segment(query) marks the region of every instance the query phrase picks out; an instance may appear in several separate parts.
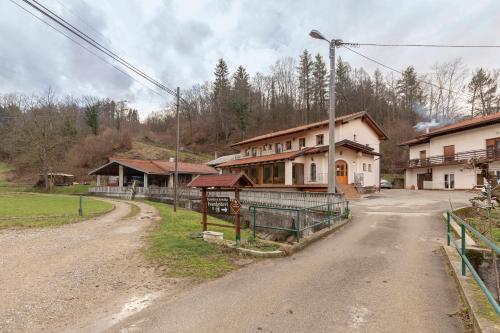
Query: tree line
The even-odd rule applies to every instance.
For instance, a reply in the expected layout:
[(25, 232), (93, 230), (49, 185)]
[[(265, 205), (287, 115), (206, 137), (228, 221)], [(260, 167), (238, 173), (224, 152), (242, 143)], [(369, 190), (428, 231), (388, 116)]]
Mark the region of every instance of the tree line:
[[(232, 74), (223, 58), (215, 66), (213, 80), (194, 85), (181, 94), (186, 103), (181, 104), (182, 144), (190, 149), (228, 153), (232, 151), (228, 145), (247, 137), (316, 121), (327, 119), (329, 98), (328, 89), (329, 77), (327, 67), (321, 54), (312, 55), (305, 49), (297, 59), (286, 57), (277, 60), (269, 69), (268, 73), (256, 73), (251, 77), (243, 66), (238, 66)], [(500, 111), (500, 96), (498, 92), (498, 70), (478, 69), (471, 73), (460, 59), (435, 64), (427, 73), (418, 73), (413, 66), (409, 66), (400, 73), (384, 73), (377, 69), (371, 74), (361, 67), (354, 68), (339, 56), (336, 67), (336, 112), (339, 116), (360, 111), (367, 111), (387, 132), (390, 139), (382, 144), (382, 165), (385, 172), (399, 171), (407, 158), (406, 151), (396, 145), (415, 135), (416, 130), (452, 122), (461, 117), (484, 115)], [(145, 125), (164, 134), (164, 141), (172, 141), (174, 116), (171, 106), (164, 111), (149, 115)]]

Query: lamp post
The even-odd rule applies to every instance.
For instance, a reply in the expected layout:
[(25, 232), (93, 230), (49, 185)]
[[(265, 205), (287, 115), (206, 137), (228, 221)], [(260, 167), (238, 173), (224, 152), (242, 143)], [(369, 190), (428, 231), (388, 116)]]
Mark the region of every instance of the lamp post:
[(328, 193), (335, 193), (336, 191), (335, 154), (335, 84), (335, 48), (343, 44), (341, 39), (335, 39), (329, 40), (323, 36), (318, 30), (313, 30), (308, 34), (313, 38), (323, 40), (329, 43), (330, 72), (329, 89), (329, 134), (328, 167)]

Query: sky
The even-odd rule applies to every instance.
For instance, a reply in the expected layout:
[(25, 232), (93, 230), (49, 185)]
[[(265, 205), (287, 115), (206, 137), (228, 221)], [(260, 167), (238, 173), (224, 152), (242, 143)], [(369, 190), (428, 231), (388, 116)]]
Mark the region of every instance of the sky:
[[(458, 1), (403, 1), (399, 0), (349, 1), (316, 0), (312, 1), (277, 0), (269, 1), (226, 0), (216, 1), (188, 0), (37, 0), (134, 65), (173, 89), (178, 86), (182, 89), (213, 79), (214, 66), (219, 58), (225, 59), (232, 73), (241, 64), (253, 75), (257, 72), (267, 73), (271, 65), (281, 57), (298, 57), (305, 48), (328, 59), (328, 43), (308, 37), (310, 29), (317, 29), (329, 38), (339, 38), (345, 41), (364, 43), (397, 43), (500, 44), (500, 1), (492, 0)], [(138, 109), (142, 118), (171, 102), (173, 97), (156, 95), (149, 88), (155, 89), (143, 80), (134, 81), (10, 2), (22, 0), (5, 0), (0, 2), (0, 93), (42, 94), (50, 88), (60, 95), (109, 97), (118, 100), (125, 100)], [(400, 70), (412, 64), (419, 73), (426, 73), (435, 62), (451, 61), (459, 56), (471, 71), (479, 67), (500, 68), (500, 49), (379, 48), (365, 46), (355, 50)], [(338, 49), (338, 55), (355, 67), (361, 66), (371, 72), (378, 66), (344, 49)]]

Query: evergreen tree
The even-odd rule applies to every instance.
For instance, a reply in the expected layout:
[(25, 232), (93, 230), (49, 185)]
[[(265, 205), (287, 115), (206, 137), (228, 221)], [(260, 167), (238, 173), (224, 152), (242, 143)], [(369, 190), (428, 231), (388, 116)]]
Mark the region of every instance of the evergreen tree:
[(407, 119), (416, 119), (416, 113), (420, 112), (421, 107), (422, 108), (424, 96), (423, 95), (423, 91), (418, 80), (416, 71), (413, 66), (409, 66), (403, 72), (402, 77), (397, 83), (397, 91), (401, 99), (401, 104), (402, 108), (405, 112)]
[(326, 98), (328, 82), (327, 79), (327, 72), (326, 65), (322, 58), (319, 52), (315, 57), (313, 65), (313, 70), (312, 74), (313, 80), (313, 102), (317, 115), (317, 119), (327, 115)]
[(310, 53), (305, 49), (299, 59), (298, 74), (298, 79), (299, 85), (298, 87), (302, 106), (305, 106), (305, 122), (308, 123), (310, 122), (311, 101), (312, 81), (313, 64), (312, 59)]
[(228, 76), (228, 68), (226, 62), (221, 58), (218, 62), (214, 71), (215, 79), (213, 86), (213, 99), (216, 116), (216, 142), (219, 143), (219, 137), (222, 135), (226, 143), (228, 142), (231, 131), (231, 118), (228, 106), (229, 102), (230, 84)]
[(480, 115), (485, 115), (498, 112), (500, 97), (496, 95), (498, 83), (497, 84), (498, 74), (497, 75), (489, 73), (482, 68), (479, 68), (475, 73), (468, 85), (469, 91), (473, 94), (470, 100), (471, 106), (471, 116)]
[(249, 107), (250, 89), (249, 76), (244, 67), (240, 65), (233, 76), (233, 86), (232, 103), (235, 114), (240, 132), (241, 137), (245, 136), (249, 120)]

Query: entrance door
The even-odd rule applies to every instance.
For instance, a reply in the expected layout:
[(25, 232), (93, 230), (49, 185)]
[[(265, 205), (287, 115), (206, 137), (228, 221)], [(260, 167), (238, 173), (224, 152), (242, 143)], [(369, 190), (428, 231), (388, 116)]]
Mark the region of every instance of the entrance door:
[(338, 183), (346, 185), (348, 182), (348, 169), (347, 164), (345, 161), (341, 160), (338, 161), (337, 160), (335, 164), (336, 168), (336, 176)]
[(304, 183), (304, 164), (300, 163), (296, 163), (298, 164), (293, 164), (292, 171), (293, 184), (296, 185), (303, 185)]
[(423, 188), (423, 183), (425, 179), (425, 174), (417, 174), (417, 188), (418, 190), (422, 190)]
[(455, 187), (454, 178), (454, 174), (445, 174), (444, 177), (444, 188), (447, 189), (454, 189)]

